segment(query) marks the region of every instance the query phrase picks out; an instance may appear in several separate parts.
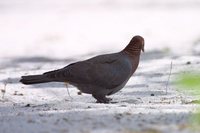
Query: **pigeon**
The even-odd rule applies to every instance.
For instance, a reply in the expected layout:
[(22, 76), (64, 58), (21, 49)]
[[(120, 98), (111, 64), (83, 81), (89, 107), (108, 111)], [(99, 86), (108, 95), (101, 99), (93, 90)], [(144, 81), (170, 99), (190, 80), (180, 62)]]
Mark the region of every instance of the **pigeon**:
[(20, 82), (26, 85), (33, 84), (45, 83), (50, 82), (62, 82), (73, 85), (83, 93), (91, 94), (96, 99), (98, 103), (108, 103), (113, 99), (106, 97), (115, 93), (122, 89), (136, 70), (139, 64), (140, 56), (142, 50), (144, 52), (144, 38), (138, 35), (133, 37), (129, 43), (122, 51), (115, 53), (100, 55), (83, 61), (79, 61), (71, 64), (63, 68), (51, 71), (49, 71), (39, 75), (30, 75), (21, 77)]

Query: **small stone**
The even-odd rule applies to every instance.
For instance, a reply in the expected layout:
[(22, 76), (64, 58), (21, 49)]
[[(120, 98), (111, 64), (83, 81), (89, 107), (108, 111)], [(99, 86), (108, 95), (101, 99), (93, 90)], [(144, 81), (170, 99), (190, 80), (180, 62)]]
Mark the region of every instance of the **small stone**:
[(152, 93), (151, 96), (155, 96), (156, 95)]
[(1, 92), (3, 93), (7, 92), (3, 89), (1, 89)]
[(81, 95), (82, 95), (82, 92), (80, 91), (76, 94)]
[(18, 91), (15, 91), (13, 95), (22, 96), (24, 95), (22, 93), (18, 93)]
[(13, 95), (17, 95), (17, 91), (15, 91)]
[(187, 64), (185, 65), (188, 65), (192, 63), (189, 61), (185, 63)]
[(53, 108), (53, 110), (59, 110), (57, 108)]
[(30, 107), (30, 104), (27, 104), (23, 107)]

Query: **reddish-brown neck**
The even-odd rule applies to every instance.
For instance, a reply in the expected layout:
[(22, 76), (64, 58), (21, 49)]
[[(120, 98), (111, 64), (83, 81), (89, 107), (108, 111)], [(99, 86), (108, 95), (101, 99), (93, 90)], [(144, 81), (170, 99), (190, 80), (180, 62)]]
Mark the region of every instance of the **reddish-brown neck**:
[(137, 68), (139, 64), (140, 57), (141, 49), (136, 47), (137, 46), (131, 45), (129, 43), (129, 45), (125, 47), (125, 50), (124, 48), (122, 52), (126, 54), (130, 57), (132, 63), (132, 67), (133, 67), (132, 73), (134, 73)]
[(141, 50), (141, 49), (136, 47), (136, 46), (129, 44), (130, 45), (126, 46), (124, 50), (122, 51), (126, 53), (130, 56), (140, 56)]

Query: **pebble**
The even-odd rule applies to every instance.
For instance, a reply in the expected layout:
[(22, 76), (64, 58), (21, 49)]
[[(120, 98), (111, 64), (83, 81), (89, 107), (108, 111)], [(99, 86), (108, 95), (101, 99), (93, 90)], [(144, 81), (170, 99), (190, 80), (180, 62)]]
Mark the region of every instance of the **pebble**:
[(156, 95), (152, 93), (151, 96), (155, 96)]

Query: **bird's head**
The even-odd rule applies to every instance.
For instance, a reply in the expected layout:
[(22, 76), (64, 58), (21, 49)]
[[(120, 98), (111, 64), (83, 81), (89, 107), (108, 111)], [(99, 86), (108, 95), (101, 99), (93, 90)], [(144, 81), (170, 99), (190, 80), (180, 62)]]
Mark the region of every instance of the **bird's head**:
[(137, 49), (135, 50), (139, 49), (137, 50), (142, 50), (144, 53), (144, 38), (138, 35), (136, 36), (134, 36), (131, 40), (129, 44), (129, 45), (133, 46), (133, 48)]
[(134, 36), (129, 43), (125, 48), (124, 50), (129, 53), (132, 54), (132, 53), (136, 53), (142, 51), (144, 52), (144, 38), (138, 35), (136, 36)]

